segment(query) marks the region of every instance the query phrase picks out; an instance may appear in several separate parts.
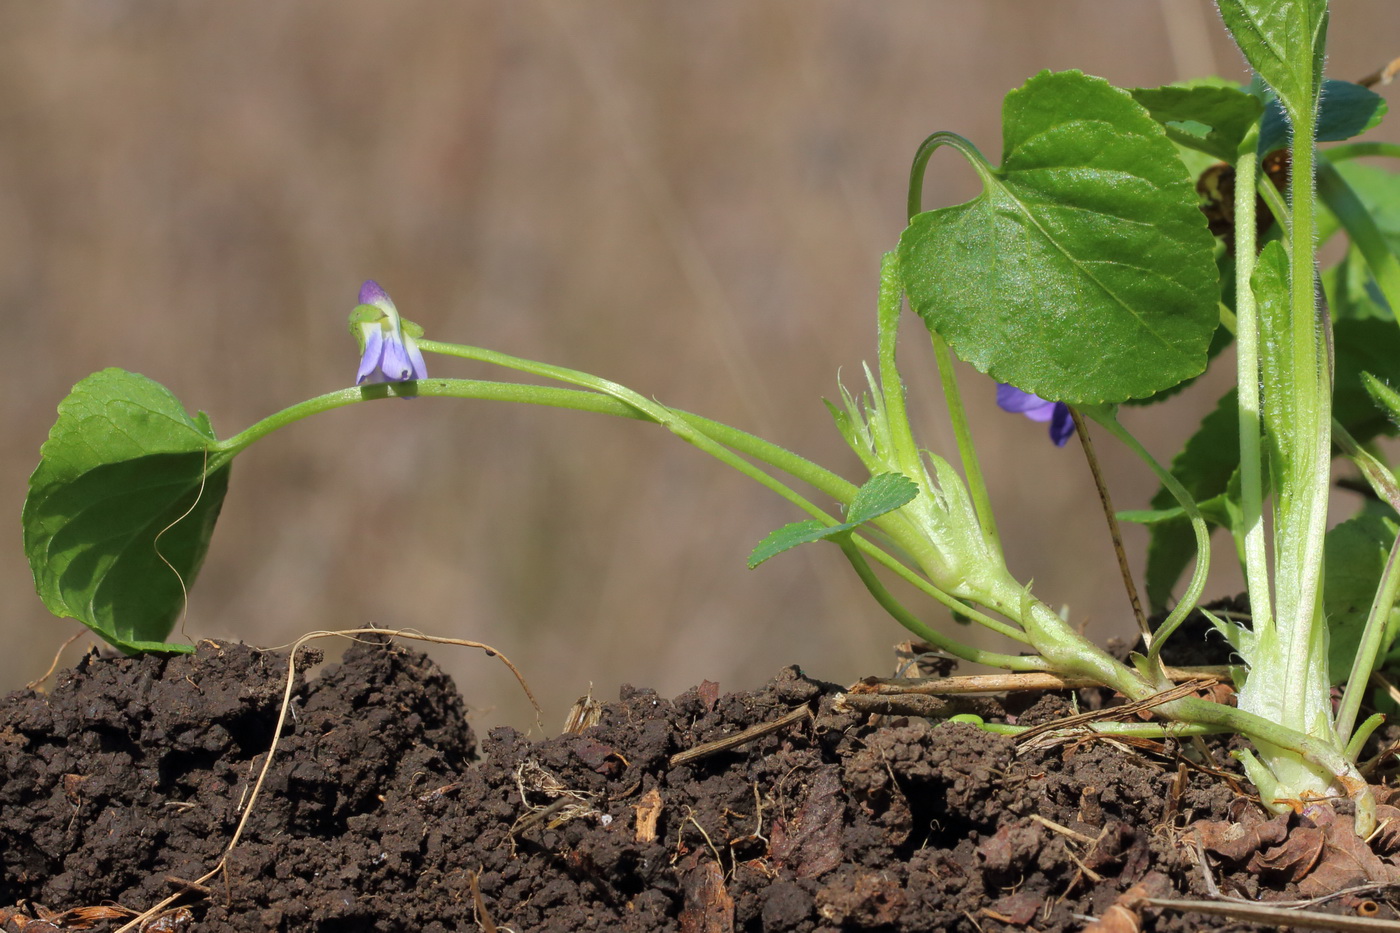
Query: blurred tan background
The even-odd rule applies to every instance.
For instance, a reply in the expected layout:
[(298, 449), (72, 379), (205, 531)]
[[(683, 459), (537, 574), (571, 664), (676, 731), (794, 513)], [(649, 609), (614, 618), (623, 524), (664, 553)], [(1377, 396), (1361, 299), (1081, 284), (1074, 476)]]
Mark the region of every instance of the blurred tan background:
[[(51, 619), (34, 594), (18, 531), (26, 480), (63, 394), (90, 371), (115, 364), (160, 380), (225, 436), (280, 408), (351, 382), (358, 360), (344, 323), (362, 279), (376, 278), (429, 334), (596, 372), (667, 402), (748, 428), (861, 480), (819, 400), (873, 356), (877, 261), (902, 230), (905, 178), (915, 146), (932, 130), (960, 131), (998, 162), (1000, 98), (1039, 69), (1083, 68), (1123, 86), (1154, 85), (1210, 71), (1242, 79), (1243, 68), (1204, 0), (1062, 2), (651, 0), (198, 4), (156, 0), (14, 0), (0, 5), (0, 410), (7, 442), (0, 460), (0, 513), (12, 516), (0, 552), (4, 613), (0, 689), (38, 677), (77, 624)], [(190, 604), (187, 634), (277, 645), (312, 629), (382, 624), (488, 641), (522, 666), (557, 729), (571, 700), (591, 688), (606, 699), (625, 681), (674, 694), (707, 677), (727, 688), (754, 687), (790, 662), (835, 682), (887, 672), (902, 631), (869, 601), (834, 548), (803, 548), (749, 573), (744, 558), (766, 531), (800, 517), (787, 505), (652, 425), (532, 408), (432, 399), (356, 406), (286, 428), (240, 457), (215, 542)], [(1100, 640), (1132, 627), (1080, 452), (1052, 449), (1042, 427), (994, 410), (991, 381), (966, 370), (962, 380), (1014, 570)], [(1400, 11), (1391, 0), (1347, 0), (1334, 11), (1330, 74), (1355, 79), (1400, 53)], [(461, 649), (433, 648), (484, 723), (531, 724), (522, 698), (495, 662)], [(949, 452), (952, 442), (932, 385), (927, 342), (909, 317), (903, 353), (919, 427), (928, 445)], [(1166, 458), (1218, 395), (1219, 381), (1131, 419)], [(974, 174), (949, 152), (932, 162), (924, 204), (950, 204), (975, 194)], [(1140, 507), (1155, 487), (1145, 470), (1101, 441), (1119, 507)], [(465, 362), (429, 358), (432, 374), (512, 378)], [(1236, 587), (1225, 567), (1216, 595)]]

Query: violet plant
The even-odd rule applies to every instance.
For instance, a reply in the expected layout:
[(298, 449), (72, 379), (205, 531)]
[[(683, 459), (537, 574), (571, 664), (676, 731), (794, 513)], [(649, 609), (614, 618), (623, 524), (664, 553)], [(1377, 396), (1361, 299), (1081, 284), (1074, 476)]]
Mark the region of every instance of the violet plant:
[[(299, 403), (223, 440), (153, 380), (111, 368), (80, 381), (63, 403), (32, 480), (24, 511), (25, 544), (40, 597), (57, 616), (76, 618), (124, 652), (191, 650), (166, 641), (206, 552), (236, 454), (274, 430), (321, 411), (391, 397), (455, 397), (546, 405), (654, 422), (784, 497), (808, 517), (773, 532), (752, 551), (750, 567), (814, 540), (836, 544), (880, 606), (912, 633), (954, 657), (1011, 671), (1046, 671), (1090, 679), (1153, 708), (1158, 724), (1098, 723), (1099, 731), (1180, 736), (1239, 732), (1253, 744), (1240, 758), (1268, 806), (1298, 809), (1340, 796), (1355, 802), (1359, 832), (1374, 824), (1374, 804), (1357, 759), (1379, 716), (1357, 722), (1371, 670), (1390, 659), (1400, 618), (1394, 611), (1397, 484), (1368, 443), (1400, 419), (1400, 339), (1393, 310), (1400, 306), (1399, 179), (1352, 162), (1359, 156), (1400, 157), (1400, 147), (1359, 142), (1317, 149), (1374, 127), (1386, 108), (1367, 88), (1322, 78), (1328, 10), (1324, 1), (1218, 0), (1224, 22), (1257, 75), (1247, 88), (1214, 78), (1179, 86), (1126, 90), (1078, 72), (1040, 73), (1005, 98), (1000, 166), (955, 133), (936, 132), (918, 149), (911, 172), (908, 227), (882, 262), (877, 308), (877, 362), (860, 394), (844, 389), (829, 410), (870, 477), (856, 483), (752, 434), (663, 404), (592, 374), (427, 338), (374, 282), (365, 283), (350, 321), (362, 355), (354, 386)], [(1057, 445), (1090, 421), (1138, 454), (1163, 484), (1150, 509), (1123, 514), (1150, 527), (1147, 596), (1165, 616), (1126, 663), (1086, 639), (1008, 569), (953, 366), (955, 356), (993, 378), (1002, 407), (1046, 423)], [(1176, 686), (1160, 651), (1202, 596), (1215, 526), (1229, 531), (1248, 583), (1251, 619), (1211, 618), (1237, 655), (1238, 706), (1206, 700)], [(1202, 372), (1233, 339), (1238, 382), (1167, 469), (1117, 421), (1116, 406), (1161, 400)], [(911, 428), (895, 350), (905, 297), (930, 334), (957, 446), (950, 459), (920, 447)], [(960, 154), (983, 181), (983, 194), (965, 204), (924, 211), (919, 197), (930, 156), (943, 147)], [(1328, 530), (1330, 471), (1339, 450), (1376, 493), (1356, 516)], [(428, 377), (424, 353), (514, 369), (551, 385)], [(940, 606), (1001, 636), (1004, 650), (975, 648), (928, 621)], [(1318, 277), (1317, 243), (1340, 232), (1350, 240), (1339, 265)], [(1291, 152), (1286, 199), (1262, 164), (1276, 166)], [(1212, 188), (1218, 234), (1213, 236), (1197, 190)], [(900, 579), (925, 603), (911, 606), (888, 587)], [(1174, 588), (1192, 561), (1195, 568), (1178, 598)]]

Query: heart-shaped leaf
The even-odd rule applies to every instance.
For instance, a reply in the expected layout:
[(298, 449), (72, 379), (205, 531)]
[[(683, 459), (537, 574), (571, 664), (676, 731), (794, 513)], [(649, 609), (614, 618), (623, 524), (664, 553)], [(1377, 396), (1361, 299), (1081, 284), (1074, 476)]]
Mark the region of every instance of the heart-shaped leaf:
[(1202, 372), (1218, 316), (1213, 245), (1191, 181), (1162, 127), (1126, 92), (1080, 72), (1042, 73), (1006, 97), (1003, 120), (1004, 152), (1000, 169), (977, 163), (985, 191), (970, 203), (917, 214), (900, 240), (901, 275), (912, 307), (964, 360), (997, 379), (1050, 400), (1092, 404), (1147, 397)]
[(98, 372), (78, 383), (59, 406), (59, 417), (41, 451), (41, 462), (31, 477), (23, 514), (24, 544), (40, 598), (56, 616), (75, 618), (124, 651), (190, 650), (189, 646), (164, 643), (185, 605), (186, 593), (202, 562), (227, 488), (231, 454), (221, 451), (204, 415), (191, 418), (170, 392), (149, 378), (114, 368)]

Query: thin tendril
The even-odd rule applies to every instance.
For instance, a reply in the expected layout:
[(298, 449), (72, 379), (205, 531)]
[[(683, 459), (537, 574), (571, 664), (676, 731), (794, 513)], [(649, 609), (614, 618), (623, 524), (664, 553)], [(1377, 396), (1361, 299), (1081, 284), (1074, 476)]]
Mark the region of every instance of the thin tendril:
[(153, 550), (158, 559), (168, 567), (179, 582), (182, 593), (182, 605), (180, 617), (180, 632), (182, 637), (189, 638), (185, 628), (187, 619), (189, 602), (188, 589), (182, 575), (169, 559), (160, 551), (160, 540), (167, 532), (192, 514), (201, 501), (207, 480), (207, 472), (209, 451), (206, 446), (203, 451), (203, 460), (200, 483), (194, 500), (186, 510), (157, 533), (153, 541)]

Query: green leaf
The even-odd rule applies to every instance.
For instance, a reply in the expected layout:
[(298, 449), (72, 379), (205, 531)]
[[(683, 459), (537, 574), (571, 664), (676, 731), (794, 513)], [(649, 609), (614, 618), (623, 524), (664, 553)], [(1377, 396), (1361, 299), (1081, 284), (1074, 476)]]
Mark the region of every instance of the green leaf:
[(749, 569), (753, 569), (773, 556), (801, 545), (849, 533), (862, 524), (901, 507), (914, 499), (920, 492), (916, 483), (899, 473), (884, 473), (873, 477), (862, 486), (852, 498), (847, 514), (847, 521), (837, 525), (826, 525), (814, 518), (789, 524), (772, 532), (755, 547), (747, 562)]
[(230, 455), (217, 453), (217, 442), (203, 413), (192, 419), (168, 390), (144, 376), (109, 368), (82, 380), (58, 407), (59, 417), (41, 451), (41, 460), (30, 481), (23, 512), (24, 544), (40, 598), (55, 616), (76, 618), (122, 651), (192, 650), (189, 646), (164, 643), (185, 605), (185, 589), (192, 584), (204, 557), (227, 488)]
[(1384, 382), (1368, 372), (1361, 372), (1360, 380), (1366, 391), (1393, 425), (1400, 425), (1400, 394)]
[[(1316, 132), (1318, 142), (1336, 142), (1357, 136), (1380, 124), (1387, 110), (1386, 100), (1367, 88), (1350, 82), (1329, 79), (1323, 82)], [(1276, 99), (1270, 101), (1265, 110), (1261, 125), (1258, 151), (1261, 156), (1288, 145), (1289, 128), (1281, 102)]]
[(831, 536), (828, 532), (836, 532), (850, 530), (842, 525), (828, 526), (816, 519), (808, 519), (783, 526), (770, 533), (755, 547), (748, 559), (747, 566), (752, 570), (773, 556), (804, 544), (824, 539)]
[(1366, 87), (1350, 82), (1332, 79), (1328, 79), (1323, 82), (1316, 139), (1320, 142), (1337, 142), (1359, 136), (1380, 124), (1388, 111), (1388, 104), (1385, 98)]
[[(1349, 675), (1396, 532), (1395, 524), (1376, 515), (1364, 514), (1335, 526), (1326, 533), (1325, 551), (1324, 609), (1329, 628), (1329, 668), (1332, 683), (1341, 683)], [(1380, 651), (1383, 657), (1394, 637), (1398, 612), (1393, 610)]]
[(1387, 311), (1400, 305), (1400, 263), (1396, 251), (1395, 211), (1397, 188), (1395, 177), (1385, 173), (1374, 174), (1363, 172), (1359, 177), (1370, 186), (1369, 190), (1359, 189), (1351, 184), (1344, 170), (1355, 166), (1334, 166), (1324, 161), (1319, 164), (1317, 175), (1317, 193), (1328, 209), (1322, 216), (1345, 230), (1350, 241), (1350, 250), (1358, 253), (1365, 263), (1369, 278), (1364, 287), (1375, 292)]
[[(1344, 161), (1333, 166), (1360, 202), (1393, 252), (1400, 254), (1400, 174), (1377, 166), (1351, 161)], [(1333, 224), (1340, 226), (1340, 221), (1329, 211), (1319, 221), (1320, 237)]]
[(1385, 321), (1394, 327), (1394, 318), (1388, 303), (1380, 291), (1361, 252), (1354, 245), (1349, 247), (1337, 264), (1321, 272), (1321, 281), (1334, 322), (1352, 319), (1373, 319)]
[[(1210, 520), (1220, 518), (1224, 511), (1223, 504), (1216, 501), (1227, 494), (1231, 481), (1239, 466), (1239, 433), (1236, 394), (1233, 389), (1224, 395), (1173, 461), (1170, 469)], [(1195, 534), (1184, 514), (1154, 520), (1150, 526), (1146, 576), (1148, 599), (1153, 612), (1166, 609), (1172, 599), (1172, 592), (1182, 573), (1196, 556)], [(1170, 491), (1161, 486), (1150, 502), (1154, 510), (1169, 512), (1178, 505)]]
[(1364, 373), (1377, 383), (1400, 384), (1400, 330), (1393, 321), (1371, 318), (1336, 320), (1333, 331), (1336, 362), (1333, 415), (1359, 443), (1366, 443), (1380, 434), (1395, 434), (1395, 429), (1383, 409), (1377, 410), (1378, 397), (1375, 390), (1363, 383)]
[(854, 526), (864, 523), (901, 507), (917, 497), (919, 489), (914, 481), (899, 473), (885, 473), (873, 477), (860, 488), (853, 497), (847, 516), (847, 524)]
[(1286, 371), (1287, 353), (1280, 345), (1291, 332), (1290, 325), (1292, 311), (1289, 287), (1289, 258), (1281, 242), (1271, 240), (1260, 252), (1251, 280), (1251, 287), (1256, 299), (1261, 336), (1260, 365), (1265, 396), (1273, 400), (1273, 404), (1265, 404), (1262, 411), (1263, 429), (1270, 468), (1279, 481), (1281, 488), (1288, 488), (1294, 460), (1294, 446), (1300, 441), (1288, 426), (1302, 415), (1291, 408), (1291, 394), (1284, 389), (1303, 376)]
[(1277, 94), (1292, 119), (1314, 110), (1321, 85), (1328, 16), (1326, 0), (1217, 0), (1217, 6), (1228, 30), (1252, 67)]
[(1163, 130), (1128, 93), (1080, 72), (1041, 73), (1005, 98), (1003, 118), (1004, 153), (1002, 167), (993, 170), (974, 155), (985, 189), (973, 202), (918, 214), (901, 237), (899, 253), (905, 289), (914, 310), (967, 362), (996, 379), (1051, 400), (1095, 404), (1149, 396), (1202, 372), (1217, 323), (1214, 248), (1192, 183)]
[(1234, 86), (1198, 85), (1132, 89), (1130, 93), (1137, 102), (1147, 109), (1153, 119), (1164, 125), (1168, 136), (1175, 143), (1210, 155), (1216, 159), (1234, 164), (1243, 138), (1263, 113), (1263, 106), (1256, 97)]
[[(1126, 400), (1124, 404), (1131, 407), (1143, 407), (1158, 404), (1173, 398), (1204, 376), (1204, 371), (1200, 376), (1192, 377), (1147, 398)], [(1223, 351), (1234, 343), (1235, 338), (1232, 332), (1225, 326), (1218, 326), (1207, 349), (1207, 367), (1217, 359)]]

